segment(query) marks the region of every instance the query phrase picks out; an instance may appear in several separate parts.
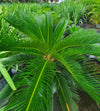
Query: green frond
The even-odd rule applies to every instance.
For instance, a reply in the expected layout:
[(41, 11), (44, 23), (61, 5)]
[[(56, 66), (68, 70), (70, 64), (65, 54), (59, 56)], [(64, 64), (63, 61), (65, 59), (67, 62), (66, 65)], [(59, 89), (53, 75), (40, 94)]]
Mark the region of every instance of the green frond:
[(86, 72), (87, 74), (88, 72), (88, 74), (92, 79), (92, 77), (97, 80), (100, 81), (100, 65), (98, 61), (97, 60), (87, 59), (87, 60), (83, 62), (83, 67)]
[(18, 10), (13, 13), (9, 13), (6, 18), (7, 23), (8, 22), (13, 26), (21, 31), (29, 37), (39, 38), (40, 36), (38, 30), (39, 32), (39, 30), (36, 23), (34, 16), (35, 15), (33, 15), (29, 13), (24, 12), (26, 11), (22, 12), (19, 10)]
[(71, 59), (77, 58), (75, 57), (78, 56), (89, 55), (100, 56), (100, 45), (98, 44), (93, 44), (91, 45), (86, 45), (78, 47), (74, 47), (66, 49), (60, 53), (62, 56), (66, 56), (68, 58), (69, 57)]
[(94, 31), (90, 30), (85, 30), (81, 29), (77, 31), (69, 36), (65, 38), (59, 43), (55, 46), (55, 48), (58, 52), (59, 51), (63, 50), (67, 48), (74, 47), (82, 46), (92, 44), (99, 43), (100, 41), (100, 34), (99, 34)]
[(3, 51), (8, 51), (23, 52), (29, 52), (33, 53), (32, 52), (34, 53), (34, 51), (38, 51), (35, 53), (39, 52), (40, 53), (46, 54), (48, 50), (48, 47), (46, 43), (42, 42), (38, 39), (32, 38), (28, 38), (24, 36), (24, 38), (22, 33), (21, 33), (17, 30), (12, 27), (11, 28), (8, 24), (8, 28), (6, 24), (2, 29), (0, 33), (0, 50)]
[(68, 21), (67, 21), (63, 19), (57, 24), (57, 26), (55, 28), (54, 33), (53, 33), (51, 41), (52, 41), (52, 45), (56, 46), (55, 45), (63, 38), (63, 35), (68, 24)]
[(30, 107), (31, 107), (32, 99), (34, 99), (34, 96), (36, 92), (38, 85), (43, 73), (44, 69), (45, 68), (48, 61), (47, 60), (44, 64), (44, 65), (40, 73), (38, 79), (37, 77), (36, 83), (32, 92), (32, 94), (29, 100), (28, 104), (26, 108), (26, 111), (29, 111)]
[[(8, 99), (12, 96), (12, 93), (13, 91), (9, 85), (10, 84), (6, 84), (2, 90), (0, 92), (0, 101), (2, 101), (1, 105), (0, 103), (0, 111), (2, 111), (4, 110), (1, 110), (1, 108), (3, 105), (4, 107), (6, 103), (7, 104)], [(15, 82), (18, 78), (19, 74), (17, 74), (13, 76), (12, 80), (14, 81), (16, 87), (16, 82)]]
[(54, 45), (59, 41), (62, 39), (64, 31), (65, 31), (67, 24), (68, 26), (68, 21), (64, 20), (62, 20), (57, 24), (56, 28), (54, 28), (53, 19), (50, 13), (42, 14), (41, 16), (39, 15), (33, 14), (33, 15), (28, 12), (29, 13), (25, 13), (18, 11), (15, 13), (14, 11), (14, 14), (8, 14), (6, 18), (6, 21), (10, 23), (10, 24), (24, 33), (24, 34), (33, 39), (34, 37), (34, 41), (37, 37), (41, 42), (42, 40), (45, 44), (45, 42), (48, 44), (49, 48), (52, 48), (53, 46)]
[(73, 60), (70, 59), (70, 62), (68, 58), (64, 58), (59, 56), (58, 58), (60, 62), (64, 65), (69, 72), (74, 78), (83, 89), (93, 98), (96, 102), (100, 104), (100, 90), (99, 92), (100, 81), (99, 81), (93, 77), (90, 76), (91, 74), (92, 73), (88, 73), (84, 71), (82, 67), (77, 61)]
[(50, 91), (50, 89), (47, 85), (46, 92), (47, 97), (46, 95), (47, 99), (46, 97), (47, 101), (48, 104), (46, 109), (48, 109), (45, 111), (55, 111), (53, 110), (54, 106), (53, 95), (53, 87)]
[(56, 77), (58, 85), (56, 86), (58, 86), (57, 91), (59, 98), (60, 102), (62, 106), (63, 111), (77, 111), (77, 106), (73, 99), (72, 93), (70, 89), (70, 87), (68, 87), (67, 82), (67, 81), (64, 76), (60, 73), (56, 74)]
[[(46, 111), (46, 108), (47, 110), (49, 106), (48, 106), (49, 101), (48, 99), (52, 97), (50, 95), (52, 91), (52, 83), (54, 76), (52, 70), (53, 66), (50, 65), (52, 64), (48, 62), (50, 61), (41, 60), (37, 59), (36, 61), (36, 59), (32, 61), (27, 65), (27, 71), (24, 72), (26, 73), (21, 74), (20, 79), (19, 81), (16, 81), (17, 86), (19, 86), (18, 90), (12, 93), (14, 93), (10, 99), (11, 99), (5, 108), (4, 111), (9, 110), (17, 110), (21, 111), (23, 110), (28, 111), (32, 110), (30, 111)], [(24, 102), (23, 100), (24, 97)], [(38, 107), (39, 106), (41, 107)]]
[(35, 58), (36, 57), (31, 54), (23, 53), (19, 53), (8, 57), (2, 58), (0, 59), (1, 63), (5, 66), (13, 65), (19, 63), (24, 63), (29, 61)]
[(41, 35), (44, 40), (44, 41), (48, 43), (48, 45), (50, 45), (51, 39), (50, 38), (52, 37), (53, 29), (53, 21), (52, 17), (50, 13), (48, 13), (46, 14), (41, 16), (41, 17), (37, 15), (38, 16), (35, 16), (36, 21), (40, 31), (41, 31)]
[(40, 15), (36, 15), (38, 14), (28, 12), (27, 14), (27, 12), (23, 12), (19, 10), (18, 10), (13, 13), (15, 14), (10, 13), (7, 15), (6, 20), (8, 22), (13, 26), (21, 31), (26, 35), (31, 38), (38, 38), (42, 41), (47, 42), (49, 43), (50, 40), (49, 40), (51, 36), (53, 29), (53, 24), (51, 14), (47, 14), (49, 13), (42, 15), (44, 14)]
[(10, 86), (13, 90), (16, 90), (16, 88), (9, 74), (3, 64), (0, 62), (0, 71)]

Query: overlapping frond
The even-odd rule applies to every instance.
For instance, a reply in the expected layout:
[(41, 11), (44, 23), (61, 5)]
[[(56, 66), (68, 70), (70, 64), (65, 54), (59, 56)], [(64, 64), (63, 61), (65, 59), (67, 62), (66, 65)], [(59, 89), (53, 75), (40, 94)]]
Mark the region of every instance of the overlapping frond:
[(41, 37), (45, 40), (44, 41), (48, 43), (49, 46), (51, 41), (50, 40), (51, 36), (52, 38), (53, 28), (53, 22), (51, 14), (47, 13), (47, 14), (41, 16), (41, 19), (40, 16), (36, 15), (38, 16), (35, 16), (35, 20), (36, 20), (38, 26), (41, 33)]
[[(28, 64), (27, 69), (28, 70), (24, 72), (26, 73), (21, 74), (20, 79), (20, 81), (16, 81), (18, 82), (15, 84), (19, 84), (19, 87), (17, 91), (15, 92), (14, 93), (9, 102), (5, 108), (4, 111), (9, 110), (14, 110), (23, 111), (21, 110), (30, 111), (46, 111), (46, 109), (47, 109), (49, 105), (48, 103), (48, 99), (50, 95), (52, 91), (52, 83), (54, 76), (53, 68), (55, 67), (51, 66), (48, 65), (52, 64), (48, 62), (50, 61), (41, 60), (37, 59), (36, 61), (36, 59), (32, 61)], [(24, 101), (23, 99), (24, 97)]]
[(63, 111), (77, 111), (77, 106), (74, 101), (73, 98), (73, 96), (70, 88), (71, 88), (73, 87), (69, 87), (68, 84), (67, 80), (65, 79), (64, 75), (60, 74), (62, 73), (57, 73), (59, 74), (56, 74), (57, 83), (58, 89), (57, 87), (57, 91), (59, 98)]
[(2, 58), (0, 59), (1, 63), (5, 66), (13, 65), (19, 63), (24, 63), (29, 61), (30, 60), (34, 59), (36, 57), (32, 55), (34, 54), (21, 53), (19, 53), (14, 55), (13, 55), (9, 57)]
[(14, 14), (11, 13), (7, 15), (6, 20), (7, 21), (16, 28), (18, 29), (28, 36), (28, 37), (33, 38), (38, 38), (42, 41), (47, 42), (51, 41), (48, 39), (50, 39), (53, 29), (53, 25), (52, 18), (50, 14), (38, 15), (37, 14), (28, 12), (29, 13), (25, 12), (23, 12), (18, 10), (14, 12)]
[(78, 56), (82, 55), (80, 56), (85, 55), (89, 55), (100, 56), (100, 45), (98, 44), (94, 44), (90, 45), (86, 45), (78, 47), (74, 47), (66, 49), (65, 50), (61, 52), (62, 57), (63, 56), (68, 55), (66, 56), (73, 57), (74, 59), (74, 55), (76, 58), (76, 54)]
[[(6, 18), (6, 22), (7, 21), (16, 28), (23, 32), (25, 34), (30, 37), (38, 38), (41, 37), (39, 32), (38, 33), (39, 29), (40, 28), (38, 28), (33, 14), (28, 13), (24, 12), (22, 12), (19, 10), (15, 11), (12, 15), (12, 13), (9, 13)], [(43, 38), (39, 38), (41, 39)]]
[(9, 74), (4, 65), (0, 62), (0, 71), (10, 86), (13, 90), (16, 90), (16, 88)]
[(83, 62), (83, 66), (84, 70), (88, 73), (91, 78), (93, 77), (95, 79), (99, 81), (100, 81), (100, 65), (99, 61), (95, 58), (96, 59), (91, 58), (93, 59), (87, 59), (87, 60)]
[(67, 48), (81, 46), (92, 44), (99, 43), (100, 41), (100, 34), (96, 33), (95, 31), (87, 30), (85, 30), (81, 29), (77, 31), (69, 36), (65, 38), (59, 43), (56, 45), (55, 49), (58, 51), (60, 51)]
[(53, 44), (55, 46), (63, 37), (63, 35), (67, 26), (69, 21), (64, 20), (62, 19), (57, 25), (52, 36), (52, 40), (51, 38), (52, 42), (52, 46)]
[[(2, 90), (0, 92), (0, 100), (1, 102), (0, 107), (0, 111), (3, 111), (1, 107), (4, 106), (6, 106), (4, 105), (8, 103), (8, 99), (12, 96), (12, 93), (13, 91), (9, 85), (10, 84), (6, 84)], [(15, 82), (18, 78), (19, 75), (17, 74), (13, 76), (12, 80)], [(15, 84), (16, 86), (16, 83)]]
[(34, 37), (34, 39), (38, 38), (39, 40), (47, 43), (50, 49), (51, 47), (52, 49), (53, 45), (54, 45), (59, 41), (62, 39), (64, 31), (65, 31), (67, 24), (68, 26), (68, 20), (66, 23), (66, 20), (62, 20), (57, 24), (56, 29), (54, 26), (52, 17), (50, 13), (48, 13), (41, 15), (27, 13), (21, 12), (18, 10), (13, 13), (15, 14), (8, 14), (6, 18), (6, 21), (10, 23), (10, 24), (24, 33), (24, 34), (33, 39)]
[[(98, 103), (100, 104), (100, 90), (99, 85), (100, 87), (100, 81), (99, 81), (92, 76), (90, 75), (94, 73), (89, 73), (85, 71), (84, 70), (81, 64), (78, 62), (72, 59), (72, 60), (66, 57), (67, 58), (61, 57), (59, 56), (58, 58), (59, 60), (66, 68), (79, 84), (94, 100)], [(96, 75), (96, 72), (95, 73)]]
[(42, 42), (38, 39), (33, 39), (35, 38), (31, 39), (30, 37), (30, 39), (26, 37), (21, 33), (17, 30), (15, 28), (11, 27), (5, 22), (5, 25), (2, 29), (0, 33), (0, 50), (3, 51), (8, 51), (23, 52), (29, 52), (33, 53), (32, 52), (34, 53), (34, 51), (36, 52), (37, 50), (37, 54), (39, 51), (39, 53), (43, 53), (43, 54), (47, 53), (48, 49), (48, 47), (46, 43)]

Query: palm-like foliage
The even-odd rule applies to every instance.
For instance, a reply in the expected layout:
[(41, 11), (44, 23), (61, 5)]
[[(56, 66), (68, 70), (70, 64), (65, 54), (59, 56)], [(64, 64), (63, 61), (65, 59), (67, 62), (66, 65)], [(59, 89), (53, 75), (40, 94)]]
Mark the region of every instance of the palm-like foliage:
[(99, 9), (100, 11), (100, 4), (99, 6), (100, 2), (99, 0), (96, 0), (95, 2), (94, 0), (90, 7), (90, 13), (89, 11), (90, 17), (90, 21), (93, 21), (94, 24), (98, 24), (100, 21), (100, 14)]
[[(1, 99), (5, 98), (5, 101), (10, 100), (6, 106), (1, 105), (1, 111), (5, 111), (9, 110), (14, 111), (53, 111), (53, 87), (56, 83), (56, 90), (59, 97), (59, 100), (62, 106), (63, 111), (77, 111), (77, 106), (74, 101), (77, 97), (75, 84), (76, 82), (98, 103), (100, 103), (100, 82), (92, 76), (95, 73), (89, 73), (84, 69), (82, 65), (82, 61), (86, 59), (84, 54), (91, 54), (96, 56), (100, 56), (100, 46), (95, 44), (100, 42), (100, 35), (93, 31), (87, 30), (83, 30), (81, 29), (63, 39), (63, 34), (69, 21), (61, 20), (56, 26), (53, 24), (53, 20), (50, 14), (46, 14), (38, 16), (38, 15), (26, 12), (19, 11), (15, 11), (13, 14), (11, 13), (7, 15), (6, 20), (10, 24), (25, 34), (27, 36), (20, 35), (20, 37), (18, 32), (14, 38), (12, 31), (8, 31), (6, 36), (2, 34), (1, 30), (0, 37), (0, 47), (1, 51), (11, 51), (11, 56), (4, 58), (0, 59), (1, 63), (5, 65), (20, 63), (25, 63), (25, 67), (22, 73), (13, 78), (15, 84), (18, 89), (14, 92), (10, 90), (9, 86), (7, 85), (0, 94)], [(3, 95), (7, 88), (10, 92), (10, 94)]]
[(86, 4), (88, 8), (86, 9), (88, 10), (87, 13), (89, 20), (94, 24), (98, 24), (100, 21), (100, 10), (99, 12), (100, 8), (100, 0), (90, 0), (92, 1), (88, 0), (84, 0), (82, 1), (84, 5), (85, 4)]
[(71, 20), (71, 22), (74, 22), (72, 23), (77, 24), (82, 17), (86, 11), (87, 8), (85, 4), (82, 3), (84, 2), (77, 0), (63, 0), (65, 1), (55, 7), (55, 12), (61, 15), (58, 15), (62, 17), (61, 18), (63, 17), (64, 18)]

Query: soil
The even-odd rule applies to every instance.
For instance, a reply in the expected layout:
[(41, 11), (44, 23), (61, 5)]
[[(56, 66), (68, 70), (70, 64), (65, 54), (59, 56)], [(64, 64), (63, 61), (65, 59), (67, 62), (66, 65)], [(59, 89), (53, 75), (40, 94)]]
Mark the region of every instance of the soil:
[[(79, 91), (80, 98), (80, 102), (79, 100), (78, 105), (79, 107), (77, 111), (100, 111), (100, 106), (90, 97), (87, 93), (83, 91)], [(54, 95), (54, 111), (63, 111), (60, 104), (59, 99), (56, 93)]]
[(79, 93), (80, 97), (79, 106), (79, 110), (77, 111), (100, 111), (100, 107), (99, 106), (87, 93), (83, 91), (80, 91)]
[(84, 24), (81, 26), (80, 27), (84, 29), (91, 29), (96, 30), (99, 34), (100, 32), (100, 28), (96, 28), (96, 25), (94, 25), (90, 23), (88, 24)]

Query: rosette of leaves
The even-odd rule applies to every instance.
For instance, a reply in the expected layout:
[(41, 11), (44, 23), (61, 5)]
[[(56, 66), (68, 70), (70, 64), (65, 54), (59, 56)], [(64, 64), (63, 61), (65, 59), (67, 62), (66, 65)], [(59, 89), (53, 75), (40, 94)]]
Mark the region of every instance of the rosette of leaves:
[[(93, 76), (94, 72), (86, 71), (83, 67), (82, 62), (86, 59), (84, 55), (86, 54), (90, 55), (99, 56), (100, 54), (100, 46), (95, 44), (100, 42), (100, 35), (93, 31), (80, 29), (71, 34), (63, 39), (63, 35), (69, 22), (63, 19), (55, 26), (53, 23), (52, 15), (48, 13), (47, 14), (39, 15), (19, 10), (8, 14), (5, 20), (11, 25), (15, 28), (21, 32), (26, 36), (21, 36), (17, 38), (13, 36), (13, 34), (8, 35), (8, 32), (12, 33), (12, 32), (8, 31), (4, 36), (0, 32), (0, 51), (8, 51), (12, 52), (11, 56), (0, 59), (1, 63), (5, 66), (21, 63), (19, 64), (23, 63), (26, 65), (21, 73), (12, 78), (17, 89), (16, 91), (12, 91), (7, 84), (4, 89), (0, 92), (0, 100), (4, 99), (4, 103), (0, 105), (0, 110), (3, 111), (11, 110), (12, 111), (53, 111), (53, 88), (55, 83), (56, 89), (63, 111), (77, 111), (77, 106), (75, 102), (78, 96), (76, 92), (76, 83), (78, 83), (96, 102), (100, 104), (100, 81)], [(6, 103), (6, 105), (3, 104)]]

